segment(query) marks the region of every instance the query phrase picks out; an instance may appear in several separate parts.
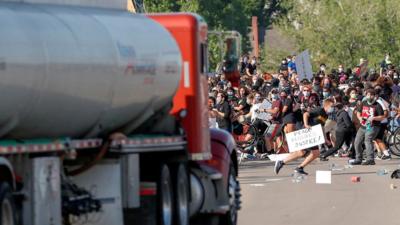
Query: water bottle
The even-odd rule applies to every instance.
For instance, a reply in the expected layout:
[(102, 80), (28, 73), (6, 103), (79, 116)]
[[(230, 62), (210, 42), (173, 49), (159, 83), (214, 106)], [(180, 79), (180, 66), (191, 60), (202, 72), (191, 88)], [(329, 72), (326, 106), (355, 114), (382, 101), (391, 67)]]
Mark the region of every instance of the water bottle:
[(305, 178), (304, 175), (302, 175), (296, 172), (296, 173), (293, 174), (292, 181), (294, 183), (299, 183), (303, 182)]
[(377, 175), (379, 176), (383, 176), (387, 174), (388, 174), (388, 170), (384, 169), (380, 169), (377, 171)]
[(366, 125), (366, 132), (370, 132), (372, 130), (371, 123), (368, 121)]

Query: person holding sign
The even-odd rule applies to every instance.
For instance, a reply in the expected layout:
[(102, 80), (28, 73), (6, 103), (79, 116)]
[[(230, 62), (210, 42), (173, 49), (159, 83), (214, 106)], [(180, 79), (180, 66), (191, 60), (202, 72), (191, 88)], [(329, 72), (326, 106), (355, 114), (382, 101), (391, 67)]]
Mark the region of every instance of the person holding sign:
[[(305, 157), (304, 161), (297, 167), (295, 168), (295, 172), (300, 174), (309, 175), (304, 171), (304, 167), (305, 167), (320, 156), (320, 153), (317, 144), (316, 146), (301, 150), (290, 153), (284, 160), (280, 160), (276, 161), (274, 168), (275, 174), (278, 174), (282, 167), (289, 162), (297, 159), (303, 157)], [(304, 113), (303, 116), (304, 128), (310, 128), (315, 125), (321, 124), (320, 117), (327, 117), (326, 113), (331, 109), (334, 103), (332, 99), (326, 99), (323, 103), (323, 108), (319, 107), (316, 107)]]

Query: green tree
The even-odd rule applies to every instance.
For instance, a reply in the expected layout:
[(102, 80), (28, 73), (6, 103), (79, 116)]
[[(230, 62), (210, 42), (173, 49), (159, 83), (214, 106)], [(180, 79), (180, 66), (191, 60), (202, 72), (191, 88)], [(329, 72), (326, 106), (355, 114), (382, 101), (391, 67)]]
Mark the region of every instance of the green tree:
[(398, 60), (400, 57), (398, 50), (400, 46), (400, 42), (396, 40), (399, 29), (399, 5), (397, 0), (314, 0), (304, 1), (282, 0), (281, 6), (286, 9), (287, 14), (282, 15), (278, 25), (282, 29), (289, 35), (295, 37), (299, 52), (309, 48), (314, 65), (324, 62), (333, 67), (342, 63), (348, 66), (357, 65), (360, 58), (367, 58), (372, 66), (379, 64), (386, 52), (391, 52), (394, 59)]

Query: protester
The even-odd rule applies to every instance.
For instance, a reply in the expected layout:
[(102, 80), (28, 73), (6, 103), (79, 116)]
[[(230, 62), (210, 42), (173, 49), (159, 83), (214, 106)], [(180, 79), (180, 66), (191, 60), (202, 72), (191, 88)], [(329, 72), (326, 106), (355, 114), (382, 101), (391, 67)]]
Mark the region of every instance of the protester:
[[(297, 167), (295, 168), (295, 172), (300, 174), (309, 175), (303, 170), (307, 165), (319, 157), (320, 153), (317, 145), (308, 149), (297, 151), (291, 153), (283, 160), (277, 160), (275, 164), (274, 170), (275, 174), (278, 174), (282, 167), (289, 162), (290, 162), (302, 157), (305, 157), (304, 161)], [(304, 128), (310, 128), (315, 125), (322, 123), (318, 118), (326, 116), (326, 112), (330, 110), (334, 103), (332, 100), (328, 99), (323, 102), (323, 108), (317, 107), (305, 112), (303, 116)]]
[[(347, 68), (342, 64), (334, 65), (328, 70), (327, 64), (321, 63), (318, 71), (311, 77), (305, 78), (297, 73), (294, 55), (283, 58), (276, 73), (267, 73), (261, 70), (256, 58), (244, 54), (238, 67), (240, 74), (239, 87), (235, 87), (226, 79), (226, 75), (222, 72), (208, 78), (209, 105), (210, 127), (216, 127), (230, 131), (234, 130), (236, 136), (244, 135), (238, 142), (254, 140), (255, 135), (265, 138), (266, 148), (270, 153), (275, 151), (269, 127), (278, 127), (274, 132), (286, 134), (316, 124), (321, 124), (326, 135), (326, 141), (325, 145), (315, 147), (292, 154), (284, 163), (302, 156), (307, 157), (296, 171), (303, 173), (303, 168), (321, 154), (321, 160), (325, 160), (331, 156), (355, 155), (354, 164), (374, 165), (374, 159), (391, 159), (389, 146), (385, 144), (386, 130), (400, 125), (400, 96), (399, 75), (388, 53), (381, 65), (381, 74), (376, 72), (375, 68), (365, 68), (365, 59), (360, 59), (360, 64), (352, 68)], [(247, 132), (249, 124), (243, 123), (243, 118), (249, 118), (244, 120), (256, 127), (256, 131)], [(262, 101), (269, 101), (270, 108), (263, 108)], [(282, 165), (277, 164), (278, 172)], [(259, 116), (266, 113), (270, 116)], [(367, 154), (363, 155), (364, 147)], [(377, 153), (374, 152), (374, 143)], [(318, 117), (318, 123), (314, 121)], [(341, 153), (347, 151), (346, 155)]]
[(225, 101), (226, 96), (225, 95), (223, 92), (219, 92), (217, 95), (216, 102), (216, 106), (213, 110), (216, 114), (216, 120), (219, 128), (223, 129), (229, 132), (231, 132), (231, 124), (230, 117), (231, 109), (227, 101)]
[[(380, 122), (385, 119), (384, 115), (384, 111), (380, 105), (380, 104), (376, 102), (374, 89), (368, 89), (366, 92), (366, 100), (362, 102), (361, 106), (358, 107), (357, 114), (358, 119), (361, 121), (361, 126), (358, 130), (355, 140), (355, 144), (356, 156), (355, 161), (352, 162), (353, 165), (375, 165), (374, 156), (373, 144), (373, 140), (378, 136), (379, 130)], [(365, 143), (366, 157), (366, 161), (362, 163), (362, 155), (364, 150), (361, 143)]]

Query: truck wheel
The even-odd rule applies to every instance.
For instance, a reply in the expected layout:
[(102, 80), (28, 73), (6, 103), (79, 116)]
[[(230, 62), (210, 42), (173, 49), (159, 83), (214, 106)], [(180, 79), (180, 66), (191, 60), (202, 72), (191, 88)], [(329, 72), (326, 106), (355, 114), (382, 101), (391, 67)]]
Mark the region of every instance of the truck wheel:
[(188, 175), (187, 170), (184, 164), (179, 164), (179, 165), (176, 170), (175, 177), (175, 187), (176, 193), (175, 191), (176, 201), (175, 208), (176, 216), (176, 220), (178, 225), (189, 225), (189, 189)]
[(201, 214), (203, 215), (198, 215), (191, 219), (190, 225), (218, 225), (220, 220), (218, 216), (213, 214)]
[(1, 225), (16, 225), (16, 211), (14, 202), (9, 184), (6, 182), (1, 182), (0, 185), (0, 207), (1, 205), (0, 214), (0, 219)]
[(236, 225), (237, 223), (238, 215), (238, 211), (240, 208), (241, 201), (240, 200), (240, 185), (238, 181), (237, 182), (237, 178), (234, 166), (231, 164), (229, 173), (228, 182), (228, 192), (230, 209), (229, 210), (225, 215), (221, 216), (220, 223), (220, 225)]
[(173, 193), (172, 182), (170, 174), (170, 171), (167, 165), (163, 164), (161, 167), (160, 173), (157, 190), (158, 190), (159, 214), (159, 224), (162, 225), (172, 225), (173, 205)]

